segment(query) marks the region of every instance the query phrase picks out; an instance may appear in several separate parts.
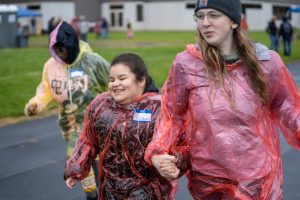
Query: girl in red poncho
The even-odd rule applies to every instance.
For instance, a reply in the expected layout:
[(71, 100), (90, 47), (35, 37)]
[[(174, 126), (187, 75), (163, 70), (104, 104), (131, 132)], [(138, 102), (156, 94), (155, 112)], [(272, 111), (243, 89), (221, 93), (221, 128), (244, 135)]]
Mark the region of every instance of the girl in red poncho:
[[(73, 155), (67, 160), (64, 173), (67, 186), (71, 188), (79, 180), (86, 176), (92, 162), (97, 155), (99, 156), (99, 161), (98, 165), (99, 169), (99, 199), (105, 199), (109, 200), (114, 199), (172, 199), (172, 185), (168, 180), (160, 176), (156, 169), (147, 163), (144, 159), (144, 152), (148, 144), (152, 138), (155, 121), (160, 111), (160, 96), (157, 94), (158, 90), (148, 73), (145, 65), (141, 58), (134, 54), (123, 54), (113, 59), (110, 71), (109, 92), (99, 95), (92, 101), (87, 110), (82, 134), (76, 145)], [(182, 158), (178, 157), (179, 160), (184, 161)]]
[[(249, 41), (244, 34), (240, 27), (241, 17), (241, 0), (197, 0), (194, 19), (197, 23), (198, 44), (194, 45), (188, 45), (186, 50), (176, 56), (167, 80), (163, 88), (161, 113), (158, 119), (154, 136), (145, 153), (145, 159), (159, 170), (165, 167), (161, 162), (164, 155), (169, 153), (169, 147), (173, 145), (184, 130), (190, 129), (191, 138), (189, 154), (190, 158), (189, 189), (195, 200), (279, 200), (283, 198), (282, 191), (282, 162), (280, 150), (280, 144), (279, 129), (281, 129), (288, 143), (296, 149), (300, 150), (300, 97), (298, 89), (291, 76), (280, 57), (275, 51), (269, 50), (263, 45)], [(186, 126), (184, 122), (188, 115), (192, 119)]]

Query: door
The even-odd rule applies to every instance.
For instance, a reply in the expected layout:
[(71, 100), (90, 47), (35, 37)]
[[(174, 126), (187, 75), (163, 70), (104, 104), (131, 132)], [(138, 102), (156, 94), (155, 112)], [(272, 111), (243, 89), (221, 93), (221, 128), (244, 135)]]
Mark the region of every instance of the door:
[(114, 30), (121, 30), (123, 27), (123, 5), (111, 5), (110, 8), (110, 27)]

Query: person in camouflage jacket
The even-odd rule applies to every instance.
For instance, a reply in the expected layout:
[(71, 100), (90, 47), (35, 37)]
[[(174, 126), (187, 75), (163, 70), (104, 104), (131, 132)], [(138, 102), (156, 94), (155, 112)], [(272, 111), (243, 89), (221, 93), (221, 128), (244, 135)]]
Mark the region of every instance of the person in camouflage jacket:
[[(50, 36), (49, 46), (49, 50), (52, 56), (44, 65), (41, 83), (38, 85), (35, 96), (29, 100), (25, 107), (25, 113), (28, 117), (36, 115), (45, 109), (49, 103), (53, 101), (59, 104), (60, 109), (59, 118), (59, 123), (63, 136), (67, 143), (67, 155), (70, 156), (72, 154), (75, 143), (80, 135), (82, 129), (86, 106), (90, 103), (94, 96), (105, 91), (108, 83), (108, 75), (109, 63), (101, 56), (93, 52), (88, 44), (79, 40), (77, 35), (73, 28), (66, 22), (61, 22), (52, 32)], [(87, 199), (97, 199), (96, 185), (93, 170), (90, 170), (90, 175), (85, 179), (80, 182), (87, 196)]]

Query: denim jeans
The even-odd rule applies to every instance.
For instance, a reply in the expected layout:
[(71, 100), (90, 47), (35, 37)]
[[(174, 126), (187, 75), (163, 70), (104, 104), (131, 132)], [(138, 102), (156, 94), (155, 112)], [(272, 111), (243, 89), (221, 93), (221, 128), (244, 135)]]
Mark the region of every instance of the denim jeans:
[(269, 35), (271, 43), (270, 49), (274, 50), (274, 51), (278, 52), (279, 40), (279, 39), (278, 35), (273, 35), (271, 34)]
[(104, 28), (102, 28), (101, 31), (101, 37), (107, 38), (108, 36), (108, 29)]
[(291, 38), (283, 38), (283, 47), (284, 55), (289, 56), (291, 53)]

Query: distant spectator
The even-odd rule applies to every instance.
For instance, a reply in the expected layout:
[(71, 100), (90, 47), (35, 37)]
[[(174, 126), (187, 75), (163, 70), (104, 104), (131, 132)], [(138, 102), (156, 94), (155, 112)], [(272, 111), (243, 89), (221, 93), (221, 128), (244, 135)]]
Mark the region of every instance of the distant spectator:
[(31, 34), (35, 35), (36, 33), (36, 19), (35, 18), (31, 18), (30, 22), (31, 26)]
[(244, 14), (242, 14), (241, 23), (241, 28), (246, 32), (248, 32), (248, 24), (246, 18)]
[(28, 47), (28, 39), (30, 35), (30, 29), (29, 25), (24, 25), (26, 26), (21, 27), (21, 35), (20, 37), (18, 46), (21, 47)]
[(134, 35), (132, 27), (132, 24), (130, 20), (128, 20), (127, 25), (127, 38), (133, 38)]
[(108, 36), (108, 30), (109, 32), (108, 27), (108, 23), (106, 19), (107, 18), (102, 18), (101, 29), (101, 37), (107, 38)]
[(291, 52), (291, 46), (293, 35), (293, 28), (291, 24), (288, 20), (287, 17), (284, 16), (282, 19), (282, 24), (281, 22), (280, 28), (279, 35), (282, 36), (283, 43), (283, 47), (284, 55), (286, 56), (290, 56)]
[(17, 36), (21, 36), (22, 32), (22, 27), (20, 23), (21, 22), (17, 22)]
[(270, 48), (270, 49), (274, 50), (278, 52), (279, 43), (279, 39), (278, 30), (276, 23), (276, 18), (277, 20), (276, 16), (272, 16), (271, 20), (269, 21), (267, 26), (266, 31), (269, 35), (271, 43)]
[(48, 22), (48, 34), (50, 34), (54, 29), (56, 25), (55, 24), (55, 18), (53, 17), (52, 16)]
[(70, 24), (77, 34), (79, 38), (80, 37), (79, 24), (79, 18), (76, 16), (75, 16), (70, 23)]
[(99, 38), (101, 33), (101, 22), (98, 18), (95, 22), (94, 30), (93, 30), (95, 33), (97, 38)]
[(21, 25), (18, 21), (17, 26), (17, 47), (27, 47), (28, 45), (29, 29), (29, 27), (27, 26), (21, 26)]
[(86, 19), (84, 15), (82, 15), (79, 17), (79, 21), (78, 26), (79, 24), (80, 39), (86, 42), (88, 41), (87, 35), (89, 31), (89, 23)]

